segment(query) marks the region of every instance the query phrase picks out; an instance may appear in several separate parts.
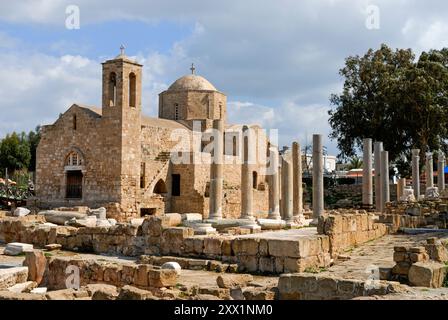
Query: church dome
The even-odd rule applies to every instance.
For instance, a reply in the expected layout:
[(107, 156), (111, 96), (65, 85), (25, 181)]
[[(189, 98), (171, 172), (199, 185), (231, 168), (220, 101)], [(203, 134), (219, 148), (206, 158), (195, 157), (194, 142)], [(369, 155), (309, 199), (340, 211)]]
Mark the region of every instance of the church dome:
[(181, 91), (196, 90), (217, 91), (217, 89), (206, 79), (200, 76), (194, 74), (190, 74), (182, 77), (176, 80), (168, 89), (168, 91)]

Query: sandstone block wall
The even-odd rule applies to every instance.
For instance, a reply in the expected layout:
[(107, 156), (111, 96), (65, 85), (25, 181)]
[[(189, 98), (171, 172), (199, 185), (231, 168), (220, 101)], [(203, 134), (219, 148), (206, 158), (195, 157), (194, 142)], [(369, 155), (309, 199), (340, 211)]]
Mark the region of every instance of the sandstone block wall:
[(175, 270), (161, 269), (157, 269), (145, 264), (120, 264), (109, 261), (90, 260), (63, 258), (50, 258), (48, 263), (47, 272), (47, 287), (51, 290), (65, 289), (68, 273), (66, 272), (74, 269), (68, 269), (69, 266), (79, 268), (80, 282), (80, 286), (84, 286), (89, 284), (100, 283), (108, 284), (120, 287), (127, 285), (131, 285), (142, 289), (168, 287), (176, 286), (178, 276)]
[(384, 295), (395, 292), (401, 289), (399, 284), (395, 282), (381, 281), (373, 281), (371, 282), (353, 279), (342, 279), (324, 275), (303, 273), (301, 274), (284, 274), (280, 276), (278, 287), (280, 300), (346, 300), (361, 296), (380, 295)]
[(366, 242), (375, 239), (379, 238), (388, 232), (388, 228), (385, 224), (376, 222), (374, 214), (363, 213), (361, 214), (331, 214), (320, 216), (318, 223), (318, 233), (328, 235), (330, 246), (330, 252), (333, 257), (346, 249)]

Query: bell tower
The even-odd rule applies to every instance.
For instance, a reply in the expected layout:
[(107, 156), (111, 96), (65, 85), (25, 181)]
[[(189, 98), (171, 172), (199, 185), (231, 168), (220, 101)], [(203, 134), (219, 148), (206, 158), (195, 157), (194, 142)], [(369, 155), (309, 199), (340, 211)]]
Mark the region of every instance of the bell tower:
[(137, 212), (136, 202), (140, 177), (141, 147), (140, 139), (141, 129), (141, 111), (142, 65), (130, 59), (125, 55), (124, 46), (121, 46), (119, 55), (102, 63), (103, 70), (102, 81), (102, 105), (103, 133), (105, 148), (108, 152), (104, 156), (114, 160), (114, 167), (111, 171), (111, 178), (116, 180), (116, 191), (119, 195), (122, 210), (126, 212)]
[(102, 101), (103, 115), (114, 113), (113, 111), (121, 111), (125, 112), (131, 108), (139, 112), (141, 111), (141, 95), (142, 65), (128, 58), (124, 52), (124, 46), (121, 46), (119, 55), (113, 59), (103, 62), (103, 78), (102, 82), (103, 86), (102, 93)]

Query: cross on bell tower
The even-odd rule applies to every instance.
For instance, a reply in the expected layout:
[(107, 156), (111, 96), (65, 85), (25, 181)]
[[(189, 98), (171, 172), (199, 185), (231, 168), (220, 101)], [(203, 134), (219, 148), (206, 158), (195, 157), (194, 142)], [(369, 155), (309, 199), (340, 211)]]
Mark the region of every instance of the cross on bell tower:
[(125, 53), (125, 46), (122, 44), (120, 47), (120, 55), (124, 55)]
[(192, 74), (195, 74), (196, 67), (195, 69), (194, 64), (193, 62), (191, 65), (191, 68), (190, 69)]

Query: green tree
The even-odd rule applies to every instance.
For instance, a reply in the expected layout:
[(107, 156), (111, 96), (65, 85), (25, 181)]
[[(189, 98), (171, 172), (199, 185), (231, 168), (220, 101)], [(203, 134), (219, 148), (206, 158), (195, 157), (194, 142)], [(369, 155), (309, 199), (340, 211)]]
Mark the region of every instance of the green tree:
[(28, 137), (27, 137), (30, 149), (30, 156), (31, 154), (30, 162), (28, 168), (29, 171), (35, 172), (36, 168), (36, 152), (38, 144), (40, 140), (40, 126), (37, 126), (35, 130), (36, 131), (31, 131), (28, 133)]
[(350, 162), (347, 167), (348, 169), (349, 170), (362, 168), (363, 164), (363, 161), (357, 156), (353, 156), (350, 160)]
[(372, 138), (377, 141), (383, 141), (385, 150), (389, 151), (389, 160), (400, 162), (401, 171), (408, 171), (411, 148), (419, 148), (421, 152), (421, 159), (424, 159), (424, 153), (428, 150), (447, 150), (448, 124), (448, 49), (424, 51), (417, 60), (411, 49), (398, 49), (394, 51), (384, 44), (376, 51), (369, 49), (364, 56), (353, 56), (346, 58), (345, 67), (340, 70), (340, 74), (345, 80), (342, 93), (331, 95), (330, 102), (336, 107), (329, 111), (329, 120), (332, 130), (330, 138), (337, 140), (338, 146), (341, 151), (340, 158), (350, 157), (356, 154), (356, 149), (361, 148), (363, 138)]
[(0, 146), (0, 167), (3, 171), (7, 168), (9, 172), (13, 172), (17, 170), (28, 168), (30, 162), (31, 156), (27, 135), (23, 131), (20, 135), (14, 132), (12, 134), (8, 135), (1, 141)]

